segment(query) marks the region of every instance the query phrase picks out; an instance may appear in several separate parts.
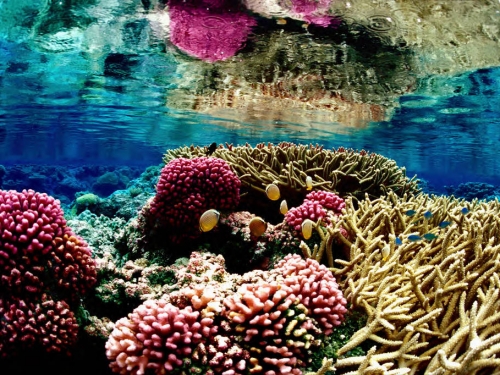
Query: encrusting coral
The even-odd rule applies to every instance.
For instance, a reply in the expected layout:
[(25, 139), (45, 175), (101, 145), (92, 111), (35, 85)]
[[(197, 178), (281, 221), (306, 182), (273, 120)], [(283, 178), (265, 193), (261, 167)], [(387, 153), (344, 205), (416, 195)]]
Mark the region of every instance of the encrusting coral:
[[(343, 214), (333, 228), (326, 228), (321, 247), (336, 238), (351, 253), (348, 260), (335, 259), (340, 268), (330, 268), (337, 278), (351, 309), (364, 311), (368, 316), (366, 326), (355, 333), (346, 345), (338, 351), (339, 359), (333, 365), (338, 373), (353, 375), (358, 374), (489, 374), (500, 371), (500, 278), (498, 272), (500, 268), (500, 205), (499, 201), (485, 202), (475, 201), (469, 202), (453, 198), (422, 195), (399, 198), (393, 193), (375, 200), (367, 198), (356, 206), (348, 199)], [(345, 358), (341, 357), (360, 344), (373, 343), (372, 349), (364, 356)], [(345, 228), (351, 235), (352, 240), (341, 235), (339, 227)], [(311, 252), (307, 245), (303, 244), (304, 252)]]
[[(401, 196), (406, 193), (413, 194), (420, 192), (416, 178), (409, 179), (406, 175), (406, 170), (397, 166), (395, 161), (384, 157), (378, 154), (341, 148), (328, 150), (318, 145), (298, 145), (293, 143), (283, 142), (276, 145), (260, 143), (253, 147), (247, 144), (245, 146), (221, 145), (213, 152), (212, 156), (225, 160), (241, 180), (242, 187), (251, 197), (255, 198), (255, 193), (264, 193), (267, 185), (273, 183), (278, 185), (281, 191), (281, 196), (293, 206), (301, 203), (307, 191), (306, 180), (308, 176), (312, 178), (312, 189), (337, 193), (340, 197), (353, 196), (359, 199), (363, 199), (366, 193), (371, 197), (378, 197), (390, 190)], [(166, 163), (176, 158), (194, 158), (206, 154), (206, 148), (191, 146), (166, 151), (163, 161)], [(258, 203), (258, 198), (252, 200)]]

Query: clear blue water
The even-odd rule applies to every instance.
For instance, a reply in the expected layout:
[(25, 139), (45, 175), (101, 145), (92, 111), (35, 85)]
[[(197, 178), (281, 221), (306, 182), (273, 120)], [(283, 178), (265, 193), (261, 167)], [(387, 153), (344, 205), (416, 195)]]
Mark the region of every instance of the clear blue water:
[[(345, 147), (368, 150), (395, 159), (399, 165), (406, 167), (410, 175), (415, 174), (430, 180), (436, 187), (470, 181), (480, 181), (500, 185), (498, 155), (500, 144), (500, 67), (484, 67), (450, 75), (421, 76), (410, 93), (401, 95), (394, 100), (395, 108), (387, 121), (369, 122), (360, 127), (347, 127), (334, 122), (292, 122), (279, 119), (238, 121), (238, 116), (229, 118), (215, 117), (199, 112), (171, 107), (166, 99), (167, 93), (175, 87), (177, 60), (158, 46), (128, 45), (127, 59), (118, 66), (97, 64), (113, 54), (108, 46), (97, 52), (101, 58), (90, 58), (88, 48), (84, 51), (80, 45), (52, 51), (32, 31), (39, 17), (35, 10), (43, 4), (20, 2), (17, 8), (0, 2), (3, 6), (4, 25), (0, 27), (0, 164), (22, 164), (77, 165), (81, 164), (146, 166), (158, 164), (165, 149), (187, 145), (206, 145), (213, 142), (238, 144), (287, 141), (322, 144), (328, 147)], [(96, 2), (81, 3), (89, 7)], [(109, 17), (121, 15), (114, 12)]]

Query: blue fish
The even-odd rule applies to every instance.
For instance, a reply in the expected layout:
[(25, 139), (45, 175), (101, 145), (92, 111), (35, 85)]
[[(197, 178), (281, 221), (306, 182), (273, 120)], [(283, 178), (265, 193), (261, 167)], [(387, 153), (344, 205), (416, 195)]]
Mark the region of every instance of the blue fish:
[(409, 210), (405, 212), (406, 215), (410, 217), (414, 216), (416, 213), (416, 211), (414, 210)]
[(423, 215), (425, 219), (429, 220), (433, 215), (431, 211), (426, 211)]
[(423, 235), (423, 238), (429, 241), (431, 241), (437, 238), (438, 236), (433, 233), (425, 233), (427, 234)]
[(461, 213), (465, 215), (469, 212), (469, 209), (465, 207), (464, 206), (461, 210)]
[(451, 224), (451, 222), (449, 221), (442, 221), (439, 225), (440, 228), (445, 228)]
[(422, 237), (418, 235), (409, 235), (408, 238), (408, 240), (412, 242), (416, 242), (422, 240)]
[(398, 246), (402, 245), (402, 240), (398, 237), (396, 237), (395, 240), (395, 244)]

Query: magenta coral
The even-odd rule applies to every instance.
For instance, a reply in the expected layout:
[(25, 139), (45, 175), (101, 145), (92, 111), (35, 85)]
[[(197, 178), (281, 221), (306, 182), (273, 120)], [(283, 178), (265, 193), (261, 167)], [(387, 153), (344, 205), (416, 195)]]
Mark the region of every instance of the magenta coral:
[(325, 191), (313, 191), (306, 195), (306, 198), (300, 206), (291, 208), (286, 214), (285, 217), (286, 223), (292, 228), (297, 231), (301, 231), (301, 225), (305, 219), (309, 219), (315, 222), (321, 219), (324, 221), (325, 225), (329, 225), (330, 221), (328, 217), (328, 210), (335, 215), (339, 215), (345, 206), (345, 201), (337, 195), (333, 193)]
[(176, 231), (185, 228), (186, 235), (194, 230), (198, 231), (200, 216), (208, 209), (226, 210), (235, 208), (239, 202), (239, 193), (241, 182), (225, 161), (219, 158), (207, 157), (200, 157), (191, 159), (180, 158), (172, 160), (162, 169), (159, 181), (157, 185), (157, 192), (149, 208), (149, 214), (161, 228)]
[(210, 336), (215, 336), (217, 329), (213, 324), (213, 320), (209, 318), (202, 318), (199, 311), (194, 311), (190, 306), (180, 309), (172, 304), (161, 301), (150, 300), (135, 309), (127, 318), (123, 318), (118, 321), (106, 344), (106, 355), (112, 361), (110, 366), (114, 372), (124, 374), (143, 375), (149, 368), (154, 374), (175, 373), (182, 372), (185, 359), (190, 357), (195, 349)]
[(58, 288), (64, 289), (72, 294), (86, 292), (96, 281), (95, 263), (91, 257), (91, 252), (86, 243), (68, 228), (58, 201), (44, 193), (38, 193), (32, 190), (23, 190), (22, 192), (10, 191), (0, 191), (0, 230), (2, 234), (0, 240), (0, 285), (7, 291), (16, 295), (20, 293), (30, 293), (35, 295), (55, 281)]
[(200, 59), (212, 62), (229, 58), (236, 54), (242, 47), (247, 39), (252, 27), (256, 24), (255, 20), (246, 14), (238, 10), (233, 1), (217, 0), (207, 1), (171, 0), (169, 4), (170, 24), (170, 39), (172, 43), (185, 52)]
[(298, 255), (289, 255), (276, 264), (275, 269), (280, 275), (283, 275), (285, 285), (289, 286), (300, 301), (309, 310), (309, 315), (317, 321), (325, 335), (329, 335), (333, 332), (333, 328), (341, 324), (347, 311), (346, 306), (347, 303), (331, 271), (325, 266), (310, 258), (305, 260)]
[(66, 302), (52, 300), (47, 295), (43, 295), (40, 302), (32, 302), (17, 298), (7, 299), (0, 299), (0, 344), (0, 357), (12, 356), (35, 346), (41, 346), (48, 352), (63, 352), (73, 345), (76, 341), (78, 330), (78, 326), (73, 313)]
[(61, 351), (68, 348), (76, 341), (77, 327), (73, 313), (69, 309), (69, 304), (78, 303), (81, 296), (90, 290), (96, 282), (96, 267), (87, 243), (77, 236), (67, 227), (59, 201), (43, 193), (27, 190), (21, 192), (0, 190), (0, 285), (2, 292), (0, 299), (0, 316), (4, 317), (0, 325), (0, 346), (9, 347), (8, 351), (0, 350), (4, 354), (14, 354), (25, 347), (38, 346), (48, 351)]
[(313, 191), (307, 194), (305, 199), (308, 200), (317, 202), (323, 207), (328, 210), (332, 211), (336, 214), (340, 214), (345, 207), (345, 201), (340, 197), (332, 192), (324, 191), (318, 190), (320, 191)]

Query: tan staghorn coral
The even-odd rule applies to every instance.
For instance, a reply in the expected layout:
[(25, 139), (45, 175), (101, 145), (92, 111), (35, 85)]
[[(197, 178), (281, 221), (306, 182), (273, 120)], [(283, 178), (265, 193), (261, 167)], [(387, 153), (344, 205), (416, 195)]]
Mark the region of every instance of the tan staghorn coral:
[[(395, 161), (384, 157), (378, 154), (341, 148), (328, 150), (318, 145), (305, 145), (283, 142), (276, 145), (260, 143), (253, 147), (247, 144), (243, 146), (219, 146), (212, 155), (225, 160), (231, 166), (242, 182), (242, 187), (255, 198), (255, 194), (265, 197), (265, 189), (268, 184), (273, 183), (277, 184), (281, 191), (281, 196), (292, 206), (300, 204), (307, 192), (306, 181), (307, 176), (312, 177), (312, 189), (334, 192), (342, 196), (353, 196), (361, 200), (367, 194), (372, 197), (377, 197), (392, 189), (399, 195), (406, 193), (413, 194), (419, 191), (416, 178), (409, 179), (406, 175), (406, 170), (397, 166)], [(179, 157), (192, 158), (206, 154), (207, 150), (202, 147), (189, 146), (167, 151), (164, 157), (164, 163)]]
[[(430, 375), (467, 374), (491, 374), (500, 372), (500, 236), (500, 202), (468, 202), (453, 198), (422, 195), (399, 198), (392, 192), (385, 197), (360, 201), (357, 209), (349, 199), (343, 215), (334, 228), (329, 228), (319, 247), (324, 246), (332, 237), (340, 240), (350, 251), (350, 260), (335, 260), (342, 267), (333, 269), (351, 309), (361, 309), (369, 316), (366, 326), (355, 333), (346, 345), (338, 351), (339, 359), (333, 365), (339, 374), (426, 374)], [(343, 357), (347, 352), (363, 343), (371, 345), (372, 349), (364, 356)], [(351, 232), (350, 240), (339, 235), (340, 226)]]

